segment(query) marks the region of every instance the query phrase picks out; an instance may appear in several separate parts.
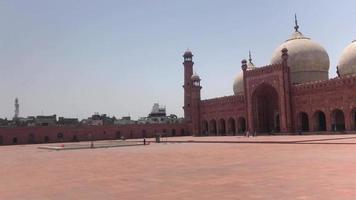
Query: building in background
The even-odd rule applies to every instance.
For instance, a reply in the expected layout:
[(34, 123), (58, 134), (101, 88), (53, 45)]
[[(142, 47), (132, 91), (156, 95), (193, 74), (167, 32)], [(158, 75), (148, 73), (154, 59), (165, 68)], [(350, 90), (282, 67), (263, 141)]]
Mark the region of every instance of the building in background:
[(166, 112), (166, 108), (165, 106), (161, 106), (157, 103), (155, 103), (152, 108), (151, 112), (149, 113), (147, 117), (143, 117), (138, 120), (137, 123), (142, 124), (151, 124), (170, 123), (179, 123), (183, 122), (183, 119), (179, 119), (176, 115), (170, 114), (172, 115), (167, 116)]
[(200, 77), (193, 73), (193, 53), (187, 50), (184, 54), (184, 119), (193, 135), (222, 135), (242, 133), (246, 131), (255, 132), (262, 134), (274, 134), (279, 133), (286, 134), (308, 132), (318, 133), (323, 132), (333, 132), (356, 131), (356, 40), (348, 45), (342, 53), (337, 70), (338, 77), (330, 79), (329, 74), (330, 63), (328, 54), (322, 46), (300, 32), (296, 18), (294, 31), (288, 39), (284, 42), (273, 52), (270, 65), (259, 67), (254, 66), (250, 53), (248, 61), (244, 59), (241, 64), (242, 72), (237, 75), (233, 85), (234, 95), (201, 100), (201, 92)]
[(330, 62), (328, 54), (322, 46), (300, 32), (296, 19), (294, 30), (290, 37), (277, 48), (272, 54), (270, 64), (259, 67), (255, 66), (250, 52), (248, 60), (243, 59), (241, 63), (241, 71), (236, 77), (233, 83), (233, 95), (202, 100), (201, 95), (202, 86), (201, 79), (194, 71), (193, 53), (188, 50), (183, 54), (184, 80), (183, 86), (184, 92), (184, 118), (180, 119), (173, 115), (167, 116), (165, 108), (156, 103), (147, 117), (135, 121), (128, 117), (118, 119), (97, 113), (87, 119), (81, 121), (80, 126), (74, 126), (66, 125), (65, 121), (76, 123), (75, 120), (63, 120), (56, 121), (56, 116), (42, 116), (23, 118), (17, 117), (16, 122), (6, 119), (0, 120), (0, 125), (4, 126), (7, 122), (8, 127), (0, 128), (1, 144), (18, 144), (46, 142), (58, 142), (88, 140), (89, 136), (93, 139), (109, 139), (153, 137), (162, 133), (168, 136), (176, 136), (193, 135), (197, 136), (218, 135), (230, 135), (243, 134), (247, 131), (260, 134), (298, 134), (308, 132), (316, 134), (324, 132), (335, 133), (356, 131), (356, 40), (349, 44), (342, 53), (337, 69), (338, 77), (329, 79)]

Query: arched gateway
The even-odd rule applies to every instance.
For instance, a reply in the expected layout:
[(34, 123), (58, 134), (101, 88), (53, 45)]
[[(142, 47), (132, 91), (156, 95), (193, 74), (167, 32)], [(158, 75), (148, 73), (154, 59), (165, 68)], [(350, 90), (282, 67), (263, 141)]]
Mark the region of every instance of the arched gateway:
[(253, 121), (256, 132), (264, 133), (279, 132), (280, 130), (279, 102), (278, 98), (278, 94), (274, 87), (268, 84), (262, 84), (253, 92), (252, 97)]

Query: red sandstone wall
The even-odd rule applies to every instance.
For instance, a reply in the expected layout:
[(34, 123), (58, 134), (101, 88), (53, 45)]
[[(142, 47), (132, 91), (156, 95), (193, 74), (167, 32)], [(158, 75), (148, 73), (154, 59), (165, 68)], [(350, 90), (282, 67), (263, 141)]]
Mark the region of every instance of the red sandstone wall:
[(227, 96), (218, 98), (210, 99), (205, 100), (201, 101), (201, 119), (203, 120), (207, 120), (216, 119), (214, 120), (224, 119), (226, 120), (231, 117), (237, 120), (240, 117), (246, 117), (244, 100), (243, 96), (236, 96), (232, 95), (234, 96)]
[[(202, 134), (216, 135), (225, 134), (237, 134), (237, 133), (245, 130), (246, 126), (246, 113), (244, 101), (244, 96), (236, 96), (232, 95), (234, 96), (229, 96), (205, 100), (201, 101), (200, 110), (201, 108), (201, 116)], [(207, 128), (204, 124), (207, 124)]]
[(294, 119), (294, 123), (298, 126), (301, 122), (299, 121), (298, 114), (304, 112), (308, 115), (310, 131), (316, 131), (315, 124), (316, 123), (315, 114), (317, 111), (321, 111), (325, 114), (326, 122), (326, 127), (327, 131), (332, 131), (333, 118), (333, 112), (337, 109), (342, 110), (345, 120), (346, 131), (352, 130), (356, 130), (355, 123), (355, 118), (353, 115), (352, 111), (356, 109), (356, 76), (350, 76), (342, 79), (338, 78), (325, 81), (314, 82), (297, 85), (292, 87), (292, 98)]
[[(34, 138), (33, 143), (45, 143), (45, 137), (48, 137), (50, 143), (55, 142), (68, 142), (73, 141), (73, 137), (76, 136), (79, 141), (89, 140), (89, 136), (91, 133), (93, 140), (118, 139), (121, 135), (128, 139), (133, 138), (141, 138), (145, 135), (147, 137), (154, 137), (154, 134), (165, 133), (169, 136), (175, 136), (189, 135), (190, 133), (187, 129), (185, 124), (135, 124), (133, 125), (107, 126), (93, 126), (71, 127), (63, 127), (59, 126), (53, 127), (29, 127), (7, 128), (0, 128), (0, 144), (7, 145), (12, 144), (15, 137), (17, 140), (17, 144), (23, 144), (32, 143), (30, 138), (30, 134), (33, 134)], [(58, 132), (63, 134), (63, 139), (59, 139), (57, 136)]]

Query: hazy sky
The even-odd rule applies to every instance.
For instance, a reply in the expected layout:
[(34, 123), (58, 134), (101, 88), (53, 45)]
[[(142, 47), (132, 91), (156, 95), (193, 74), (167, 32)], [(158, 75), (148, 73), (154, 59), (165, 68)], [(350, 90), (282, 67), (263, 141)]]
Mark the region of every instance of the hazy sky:
[(328, 51), (331, 62), (330, 76), (335, 77), (335, 69), (342, 50), (356, 37), (356, 1), (327, 1), (323, 0), (273, 1), (251, 0), (247, 1), (199, 0), (160, 1), (146, 0), (0, 0), (0, 118), (13, 117), (15, 96), (20, 100), (20, 116), (56, 114), (60, 116), (85, 118), (96, 112), (105, 113), (119, 117), (130, 114), (134, 118), (147, 115), (155, 101), (166, 106), (168, 113), (175, 113), (182, 117), (183, 93), (183, 77), (182, 54), (189, 47), (194, 53), (195, 70), (202, 77), (202, 99), (233, 94), (232, 87), (234, 78), (240, 70), (240, 60), (248, 56), (248, 50), (252, 51), (254, 63), (259, 66), (268, 64), (275, 48), (290, 36), (293, 31), (294, 21), (294, 13), (298, 14), (300, 31), (320, 44)]

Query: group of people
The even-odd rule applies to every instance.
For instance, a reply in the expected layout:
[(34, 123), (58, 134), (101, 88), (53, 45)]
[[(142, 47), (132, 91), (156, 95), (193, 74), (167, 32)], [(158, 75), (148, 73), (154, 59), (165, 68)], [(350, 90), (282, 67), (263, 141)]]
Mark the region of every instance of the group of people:
[(248, 129), (245, 134), (246, 137), (251, 137), (249, 136), (256, 137), (257, 136), (257, 132), (256, 131), (252, 132), (252, 135)]

